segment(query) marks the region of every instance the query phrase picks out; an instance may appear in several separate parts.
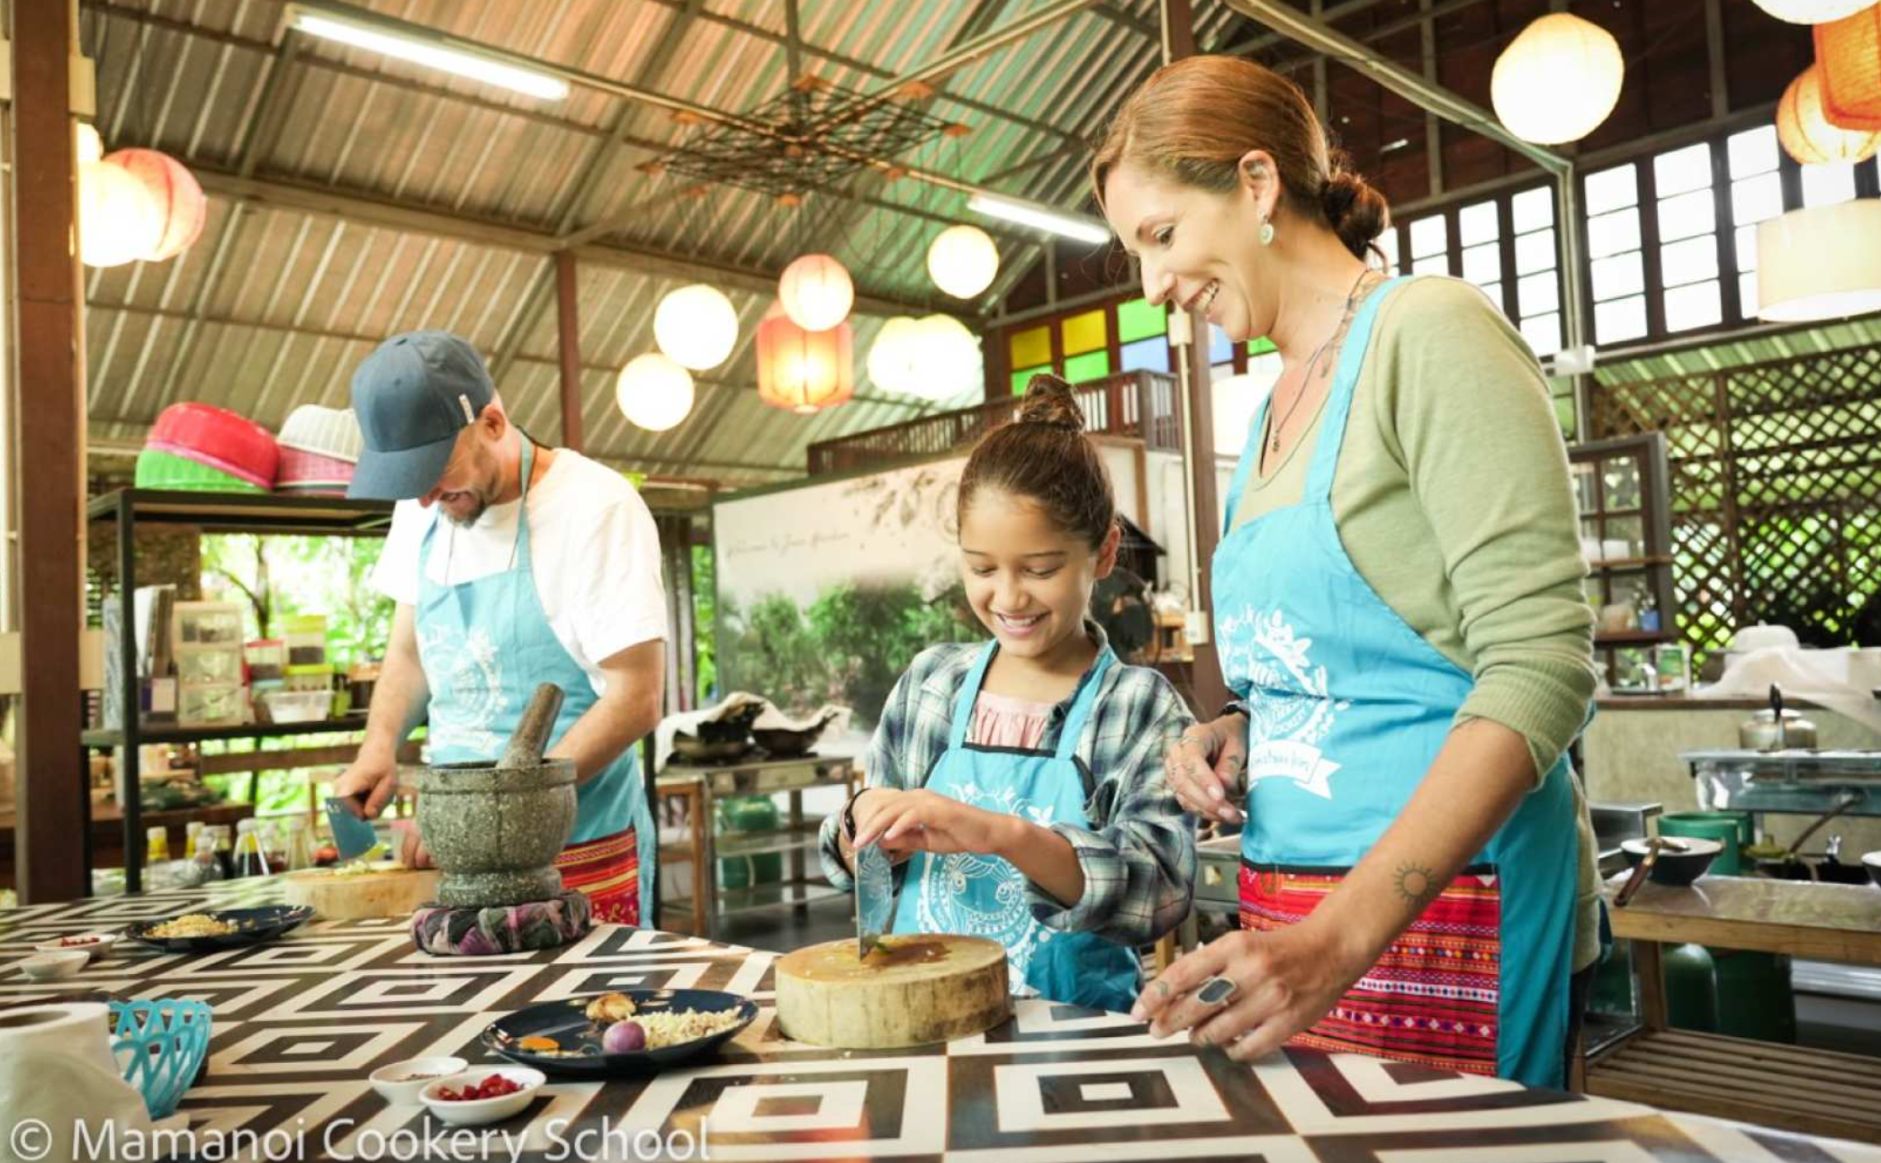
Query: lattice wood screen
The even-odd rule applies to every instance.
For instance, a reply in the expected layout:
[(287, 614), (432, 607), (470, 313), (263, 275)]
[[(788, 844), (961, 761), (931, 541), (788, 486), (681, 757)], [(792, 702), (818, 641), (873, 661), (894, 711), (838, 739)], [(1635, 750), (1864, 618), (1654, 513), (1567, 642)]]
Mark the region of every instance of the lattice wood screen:
[(1789, 624), (1808, 645), (1881, 645), (1881, 346), (1867, 346), (1677, 378), (1596, 386), (1591, 399), (1594, 437), (1608, 438), (1655, 430), (1665, 433), (1670, 464), (1675, 587), (1680, 633), (1699, 657), (1727, 646), (1735, 627), (1761, 622)]

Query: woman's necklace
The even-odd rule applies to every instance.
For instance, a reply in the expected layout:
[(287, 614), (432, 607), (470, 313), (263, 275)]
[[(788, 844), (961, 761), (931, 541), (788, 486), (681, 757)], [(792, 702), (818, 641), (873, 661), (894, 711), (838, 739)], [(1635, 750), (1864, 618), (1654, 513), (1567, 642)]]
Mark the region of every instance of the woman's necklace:
[(1278, 453), (1282, 431), (1304, 398), (1310, 381), (1317, 375), (1321, 380), (1328, 374), (1331, 364), (1321, 366), (1322, 357), (1335, 341), (1345, 334), (1353, 315), (1354, 307), (1359, 297), (1361, 288), (1373, 271), (1368, 268), (1361, 271), (1348, 293), (1339, 323), (1313, 353), (1299, 381), (1299, 387), (1293, 399), (1279, 419), (1272, 427), (1269, 448), (1270, 453)]

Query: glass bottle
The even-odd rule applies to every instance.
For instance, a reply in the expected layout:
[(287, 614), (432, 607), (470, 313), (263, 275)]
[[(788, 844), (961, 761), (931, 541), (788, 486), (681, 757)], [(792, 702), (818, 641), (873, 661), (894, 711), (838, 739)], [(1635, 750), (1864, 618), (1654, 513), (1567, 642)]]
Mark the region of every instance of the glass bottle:
[(234, 877), (241, 878), (271, 875), (272, 870), (262, 843), (259, 821), (251, 817), (237, 822), (237, 838), (234, 850)]
[(230, 831), (227, 825), (218, 825), (206, 830), (213, 833), (213, 839), (210, 841), (220, 873), (220, 879), (231, 880), (235, 878), (236, 874), (233, 850), (230, 838)]
[(186, 826), (186, 840), (184, 860), (193, 860), (197, 854), (203, 830), (205, 826), (201, 821), (189, 821)]
[(152, 867), (170, 860), (167, 826), (158, 825), (147, 828), (146, 866)]
[(287, 834), (285, 866), (287, 871), (299, 871), (314, 867), (313, 848), (306, 819), (296, 816), (287, 822)]
[(216, 857), (212, 829), (204, 829), (198, 834), (191, 855), (183, 861), (180, 879), (185, 886), (201, 886), (225, 879), (221, 867)]
[(286, 870), (288, 863), (288, 839), (287, 831), (290, 820), (277, 819), (258, 823), (258, 832), (269, 867), (276, 872)]

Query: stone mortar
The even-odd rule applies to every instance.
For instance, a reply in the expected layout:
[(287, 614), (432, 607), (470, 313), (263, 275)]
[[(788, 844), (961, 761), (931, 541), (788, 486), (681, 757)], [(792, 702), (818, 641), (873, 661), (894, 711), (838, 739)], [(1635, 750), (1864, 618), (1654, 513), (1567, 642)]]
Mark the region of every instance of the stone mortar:
[(573, 760), (551, 760), (531, 768), (504, 768), (488, 764), (441, 765), (421, 771), (418, 782), (417, 827), (441, 874), (437, 900), (443, 905), (480, 907), (507, 906), (551, 899), (563, 890), (563, 881), (553, 864), (573, 833), (577, 812), (576, 771)]

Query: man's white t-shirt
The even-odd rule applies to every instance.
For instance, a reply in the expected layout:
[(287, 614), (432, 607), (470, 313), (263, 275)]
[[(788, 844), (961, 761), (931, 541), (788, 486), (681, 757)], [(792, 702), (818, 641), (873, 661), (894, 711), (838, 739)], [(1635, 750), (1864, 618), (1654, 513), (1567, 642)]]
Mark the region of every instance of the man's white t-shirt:
[[(570, 450), (562, 449), (527, 496), (533, 579), (554, 636), (588, 674), (597, 694), (606, 686), (598, 663), (629, 647), (668, 636), (658, 532), (643, 500), (623, 476)], [(407, 501), (399, 503), (372, 581), (376, 588), (397, 602), (417, 606), (420, 592), (419, 562), (426, 532), (436, 523), (426, 572), (434, 583), (454, 585), (506, 571), (512, 559), (522, 501), (489, 507), (474, 525), (461, 528), (443, 517), (440, 510)]]

